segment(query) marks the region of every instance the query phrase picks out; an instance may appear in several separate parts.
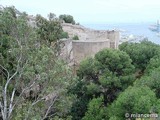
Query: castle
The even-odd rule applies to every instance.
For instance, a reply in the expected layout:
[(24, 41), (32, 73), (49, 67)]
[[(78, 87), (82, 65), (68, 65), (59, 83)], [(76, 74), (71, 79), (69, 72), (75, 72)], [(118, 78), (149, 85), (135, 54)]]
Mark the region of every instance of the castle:
[[(88, 57), (94, 57), (94, 55), (98, 52), (103, 49), (108, 48), (118, 49), (118, 47), (120, 39), (120, 32), (115, 30), (95, 30), (83, 27), (84, 26), (78, 25), (73, 25), (69, 23), (63, 23), (63, 22), (61, 23), (63, 31), (68, 33), (69, 37), (69, 39), (61, 39), (61, 53), (60, 57), (70, 65), (72, 66), (75, 65), (77, 66), (82, 60)], [(28, 16), (28, 22), (32, 27), (36, 27), (35, 18), (35, 17), (31, 15), (32, 16)], [(78, 36), (79, 40), (74, 40), (72, 39), (74, 35)]]
[[(63, 31), (68, 33), (69, 34), (69, 39), (66, 39), (61, 40), (63, 44), (62, 46), (61, 57), (66, 61), (72, 65), (79, 65), (80, 62), (84, 59), (88, 57), (93, 57), (96, 53), (105, 48), (109, 48), (118, 49), (119, 42), (120, 38), (120, 34), (119, 31), (113, 30), (112, 31), (106, 30), (95, 30), (86, 28), (80, 25), (74, 25), (66, 23), (63, 23), (62, 25)], [(71, 38), (76, 35), (79, 37), (79, 40), (74, 40), (70, 39)]]

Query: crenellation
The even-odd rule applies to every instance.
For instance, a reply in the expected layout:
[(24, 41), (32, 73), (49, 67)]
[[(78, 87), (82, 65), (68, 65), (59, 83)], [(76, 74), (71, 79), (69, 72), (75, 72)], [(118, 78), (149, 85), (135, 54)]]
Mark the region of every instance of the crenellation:
[[(111, 30), (113, 31), (105, 30), (95, 30), (86, 28), (80, 25), (75, 25), (64, 23), (63, 22), (62, 27), (65, 32), (68, 32), (70, 38), (71, 38), (75, 35), (77, 35), (79, 38), (79, 40), (72, 40), (70, 39), (64, 40), (65, 46), (62, 50), (63, 55), (63, 58), (70, 58), (70, 61), (72, 61), (72, 65), (74, 64), (79, 65), (80, 62), (84, 59), (88, 57), (94, 57), (94, 55), (98, 52), (103, 49), (108, 48), (118, 49), (119, 42), (120, 36), (119, 31)], [(66, 57), (68, 56), (68, 52), (69, 50), (72, 54), (71, 57)], [(69, 61), (68, 59), (65, 60)]]

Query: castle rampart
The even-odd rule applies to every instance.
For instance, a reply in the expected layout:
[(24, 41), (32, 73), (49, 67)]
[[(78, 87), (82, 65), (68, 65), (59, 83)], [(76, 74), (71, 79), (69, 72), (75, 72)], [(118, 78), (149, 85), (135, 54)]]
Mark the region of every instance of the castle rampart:
[[(96, 53), (105, 48), (109, 48), (118, 49), (119, 42), (120, 36), (119, 31), (111, 30), (112, 31), (106, 30), (95, 30), (86, 28), (80, 25), (75, 25), (63, 23), (62, 26), (64, 31), (67, 32), (68, 32), (70, 38), (66, 40), (63, 40), (64, 45), (62, 49), (62, 55), (67, 61), (71, 61), (73, 64), (77, 64), (77, 65), (84, 59), (88, 57), (93, 57)], [(79, 38), (79, 40), (71, 40), (71, 38), (75, 35), (77, 35)]]

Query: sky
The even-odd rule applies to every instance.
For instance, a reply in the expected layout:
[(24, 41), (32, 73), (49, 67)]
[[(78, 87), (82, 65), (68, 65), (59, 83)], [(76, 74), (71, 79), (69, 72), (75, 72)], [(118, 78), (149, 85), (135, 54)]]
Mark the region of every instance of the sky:
[(69, 14), (73, 16), (76, 22), (83, 23), (119, 23), (146, 22), (155, 22), (159, 19), (160, 21), (160, 0), (0, 0), (0, 5), (7, 6), (15, 6), (18, 10), (27, 12), (29, 14), (33, 15), (40, 14), (45, 17), (50, 13), (54, 13), (58, 16), (61, 14)]

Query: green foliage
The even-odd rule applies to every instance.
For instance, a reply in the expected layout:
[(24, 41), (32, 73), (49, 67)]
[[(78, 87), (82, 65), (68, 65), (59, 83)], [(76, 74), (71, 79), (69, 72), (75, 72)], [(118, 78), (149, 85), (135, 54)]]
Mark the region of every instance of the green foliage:
[(81, 120), (83, 116), (84, 116), (87, 109), (87, 105), (89, 101), (89, 97), (91, 96), (87, 95), (86, 94), (87, 88), (85, 84), (86, 84), (84, 80), (83, 79), (81, 80), (82, 79), (78, 80), (76, 84), (75, 85), (70, 87), (69, 92), (69, 93), (73, 94), (77, 96), (77, 99), (73, 102), (70, 114), (73, 118), (71, 119), (74, 120)]
[(66, 23), (70, 23), (75, 24), (75, 20), (74, 20), (73, 16), (64, 14), (65, 15), (61, 15), (60, 14), (59, 19), (64, 21)]
[[(49, 95), (54, 95), (54, 94), (58, 95), (58, 99), (53, 107), (52, 107), (56, 112), (57, 113), (53, 113), (58, 115), (61, 117), (65, 116), (68, 113), (71, 106), (72, 100), (72, 96), (65, 96), (67, 95), (67, 91), (69, 86), (72, 85), (73, 81), (72, 74), (68, 67), (64, 66), (64, 63), (59, 59), (55, 58), (55, 56), (52, 52), (52, 49), (45, 47), (42, 46), (41, 49), (33, 52), (27, 57), (29, 58), (28, 62), (25, 67), (24, 71), (21, 78), (22, 78), (21, 82), (24, 83), (19, 87), (21, 87), (21, 88), (18, 92), (21, 92), (21, 89), (23, 90), (23, 88), (30, 83), (31, 80), (37, 76), (38, 76), (38, 79), (36, 81), (41, 87), (41, 88), (40, 92), (37, 93), (38, 97), (41, 97)], [(43, 115), (46, 108), (45, 107), (41, 108), (40, 108), (36, 106), (37, 109), (33, 109), (32, 113), (34, 113), (33, 115), (33, 117), (35, 113), (37, 113), (37, 110), (41, 110), (38, 113), (42, 112), (41, 113), (41, 117)], [(32, 117), (32, 114), (29, 114), (29, 117)], [(22, 86), (23, 85), (24, 84), (24, 86)]]
[[(50, 13), (48, 16), (48, 20), (39, 15), (36, 16), (36, 26), (30, 26), (29, 17), (25, 12), (22, 13), (13, 7), (0, 8), (0, 90), (0, 101), (3, 108), (2, 110), (6, 116), (2, 115), (3, 119), (14, 119), (18, 120), (25, 119), (33, 119), (74, 120), (107, 120), (105, 119), (114, 120), (125, 120), (125, 113), (160, 113), (160, 51), (160, 46), (148, 41), (143, 41), (140, 43), (122, 43), (120, 46), (120, 50), (105, 49), (97, 53), (94, 58), (88, 58), (81, 62), (77, 72), (78, 80), (73, 74), (71, 69), (59, 58), (58, 54), (60, 43), (59, 39), (64, 38), (68, 38), (68, 33), (62, 31), (61, 23), (54, 13)], [(73, 17), (69, 15), (61, 15), (59, 18), (67, 23), (75, 24)], [(138, 72), (142, 72), (141, 77), (135, 81), (135, 77)], [(76, 35), (72, 38), (75, 40), (80, 40)], [(13, 112), (12, 109), (9, 107), (13, 107)], [(135, 67), (137, 71), (135, 72)]]
[(69, 38), (69, 36), (67, 32), (62, 32), (60, 36), (60, 39), (67, 38)]
[(86, 87), (87, 87), (87, 91), (86, 92), (87, 94), (91, 94), (92, 95), (100, 92), (101, 91), (99, 85), (98, 85), (94, 83), (90, 82)]
[(85, 112), (85, 116), (81, 119), (84, 120), (106, 120), (107, 118), (107, 116), (106, 107), (104, 107), (103, 102), (103, 97), (98, 97), (100, 98), (94, 98), (90, 101), (88, 105), (88, 109), (86, 113)]
[(36, 18), (36, 30), (40, 40), (41, 40), (41, 43), (49, 45), (51, 45), (52, 41), (54, 43), (58, 41), (60, 38), (62, 31), (62, 27), (59, 20), (55, 18), (53, 14), (50, 14), (49, 19), (50, 20), (48, 20), (44, 18), (40, 15), (37, 15)]
[(134, 67), (131, 63), (132, 61), (128, 55), (124, 52), (118, 50), (106, 49), (107, 50), (103, 50), (99, 52), (95, 55), (95, 59), (99, 62), (99, 66), (97, 66), (101, 73), (101, 74), (105, 73), (104, 74), (108, 72), (108, 71), (112, 73), (108, 73), (112, 76), (114, 75), (120, 79), (122, 84), (123, 84), (123, 89), (128, 88), (126, 87), (132, 84), (134, 79), (133, 75), (134, 71)]
[[(16, 70), (16, 66), (18, 62), (18, 57), (21, 55), (20, 50), (20, 49), (22, 50), (19, 45), (21, 42), (22, 46), (26, 43), (25, 42), (26, 38), (32, 36), (32, 29), (28, 26), (26, 18), (27, 17), (23, 14), (21, 14), (17, 11), (14, 7), (8, 7), (1, 9), (0, 20), (1, 31), (0, 36), (0, 52), (1, 50), (0, 59), (0, 65), (7, 69), (11, 76), (12, 75), (13, 75)], [(7, 77), (7, 71), (3, 69), (3, 71), (2, 68), (1, 66), (1, 70), (3, 73), (0, 80), (1, 85), (5, 85)], [(12, 85), (9, 85), (9, 87), (10, 89)], [(30, 38), (28, 38), (28, 41), (30, 41)], [(20, 15), (19, 16), (16, 14), (20, 14)], [(23, 42), (22, 39), (25, 39)], [(11, 88), (10, 90), (12, 90)]]
[(91, 58), (87, 58), (87, 59), (82, 61), (80, 64), (79, 68), (77, 72), (77, 75), (82, 79), (86, 77), (88, 78), (86, 79), (95, 79), (96, 77), (97, 72), (98, 74), (98, 69), (96, 67), (98, 64), (97, 60), (96, 62), (95, 59)]
[[(157, 99), (154, 92), (152, 91), (147, 87), (143, 87), (145, 86), (141, 87), (131, 87), (127, 88), (124, 92), (120, 94), (116, 101), (112, 103), (112, 105), (108, 107), (108, 111), (110, 119), (111, 118), (115, 116), (120, 120), (122, 120), (126, 119), (125, 114), (127, 113), (131, 115), (132, 114), (140, 113), (142, 114), (153, 113), (157, 112), (152, 108), (154, 108), (157, 102)], [(128, 118), (130, 117), (129, 115)]]
[[(96, 54), (94, 58), (89, 58), (81, 62), (78, 70), (77, 74), (81, 80), (76, 86), (78, 89), (72, 89), (73, 93), (77, 95), (78, 102), (76, 103), (82, 105), (81, 101), (86, 101), (84, 106), (79, 109), (75, 104), (71, 107), (79, 111), (85, 110), (85, 116), (83, 112), (78, 112), (72, 111), (72, 115), (73, 114), (80, 117), (77, 118), (80, 119), (83, 117), (83, 119), (102, 119), (102, 116), (107, 118), (103, 118), (105, 119), (116, 120), (122, 120), (126, 119), (125, 117), (125, 113), (151, 113), (149, 112), (155, 113), (159, 113), (159, 106), (156, 106), (158, 102), (156, 98), (159, 98), (159, 77), (160, 79), (159, 72), (159, 46), (147, 41), (143, 41), (140, 43), (123, 43), (119, 48), (124, 51), (117, 50), (107, 49), (101, 51)], [(104, 107), (100, 107), (95, 110), (95, 103), (98, 107), (97, 102), (90, 104), (89, 100), (90, 101), (97, 99), (102, 95), (104, 99), (100, 102), (103, 103)], [(145, 74), (141, 78), (136, 80), (133, 87), (128, 87), (133, 85), (137, 73), (135, 73), (135, 67), (143, 72), (145, 69)], [(105, 107), (107, 107), (105, 110), (105, 114), (101, 114)], [(88, 105), (88, 110), (85, 109)]]
[(72, 116), (67, 116), (67, 118), (61, 118), (58, 116), (53, 117), (55, 118), (48, 119), (51, 120), (72, 120)]
[(78, 98), (72, 105), (71, 111), (70, 114), (72, 116), (72, 120), (81, 120), (83, 116), (84, 116), (86, 111), (87, 111), (87, 107), (89, 100), (88, 101), (87, 97), (81, 97), (83, 98)]
[[(3, 111), (6, 116), (3, 115), (3, 119), (15, 119), (19, 120), (24, 119), (45, 119), (49, 116), (58, 116), (61, 118), (65, 118), (70, 110), (71, 105), (74, 98), (74, 96), (67, 93), (69, 87), (73, 85), (76, 78), (73, 75), (71, 70), (57, 55), (57, 46), (51, 46), (51, 43), (59, 44), (58, 40), (62, 31), (62, 28), (59, 21), (55, 18), (54, 14), (50, 14), (48, 20), (38, 15), (36, 19), (37, 28), (34, 28), (28, 24), (28, 18), (27, 14), (19, 12), (13, 7), (7, 7), (0, 10), (0, 24), (1, 28), (0, 35), (0, 72), (0, 101), (3, 107), (4, 107)], [(13, 94), (13, 100), (11, 99)], [(13, 106), (13, 112), (11, 110)], [(7, 105), (4, 104), (7, 103)]]
[(118, 76), (123, 75), (129, 75), (127, 74), (133, 72), (134, 68), (133, 64), (132, 66), (131, 63), (132, 61), (128, 55), (124, 52), (117, 50), (113, 50), (107, 49), (99, 52), (95, 55), (95, 59), (100, 63), (100, 66), (99, 66), (102, 71), (102, 72), (106, 70), (108, 70), (114, 73)]
[(140, 86), (147, 86), (154, 91), (157, 97), (160, 98), (160, 93), (159, 95), (160, 91), (160, 73), (159, 75), (160, 71), (160, 67), (155, 69), (154, 69), (148, 74), (135, 81), (135, 86), (139, 87)]
[(48, 16), (48, 17), (50, 21), (55, 20), (57, 19), (55, 14), (54, 13), (50, 13)]
[[(30, 119), (37, 119), (35, 120), (40, 119), (41, 119), (41, 114), (43, 114), (43, 111), (40, 109), (43, 109), (44, 105), (44, 103), (40, 102), (42, 103), (39, 103), (34, 107), (31, 106), (32, 103), (30, 101), (26, 101), (26, 102), (19, 104), (15, 110), (14, 111), (14, 116), (11, 118), (17, 120), (21, 120), (25, 118), (26, 117), (27, 118), (28, 117)], [(31, 114), (26, 114), (28, 113), (28, 110), (31, 110), (29, 111), (30, 113)]]
[(72, 39), (75, 40), (79, 40), (79, 37), (76, 35), (74, 35)]
[(159, 67), (160, 67), (160, 54), (158, 55), (157, 55), (150, 59), (150, 60), (145, 70), (145, 74), (149, 74), (151, 72), (155, 69)]
[[(84, 80), (79, 81), (75, 87), (71, 89), (72, 93), (76, 94), (78, 99), (82, 101), (82, 99), (86, 101), (88, 101), (94, 98), (100, 97), (101, 95), (105, 98), (103, 102), (105, 106), (109, 105), (111, 103), (117, 98), (118, 94), (126, 88), (133, 83), (134, 79), (133, 72), (134, 74), (134, 66), (130, 63), (132, 62), (128, 55), (124, 52), (117, 50), (110, 49), (106, 49), (99, 52), (95, 55), (95, 58), (88, 58), (80, 63), (79, 70), (78, 68), (77, 74), (81, 80), (82, 79)], [(81, 111), (83, 110), (79, 108), (75, 108), (79, 106), (73, 106), (71, 107), (79, 110), (77, 111)], [(83, 114), (80, 114), (76, 116), (78, 116), (81, 118)], [(72, 114), (76, 114), (75, 111), (72, 111)], [(88, 107), (86, 106), (83, 108)], [(88, 104), (89, 103), (85, 104), (86, 105)]]
[(113, 88), (111, 87), (115, 86), (120, 87), (122, 86), (121, 83), (120, 79), (117, 77), (116, 76), (116, 75), (111, 72), (109, 72), (109, 71), (104, 74), (105, 75), (100, 76), (99, 82), (100, 82), (103, 87)]
[[(154, 108), (155, 108), (156, 113), (159, 113), (160, 115), (160, 99), (158, 99), (156, 104)], [(158, 115), (158, 117), (159, 117), (159, 116)]]
[(151, 42), (147, 41), (143, 41), (140, 43), (123, 43), (119, 46), (120, 50), (124, 51), (129, 55), (133, 62), (133, 63), (138, 70), (139, 68), (142, 72), (146, 69), (147, 65), (151, 58), (158, 54), (159, 54), (159, 45), (157, 45)]

